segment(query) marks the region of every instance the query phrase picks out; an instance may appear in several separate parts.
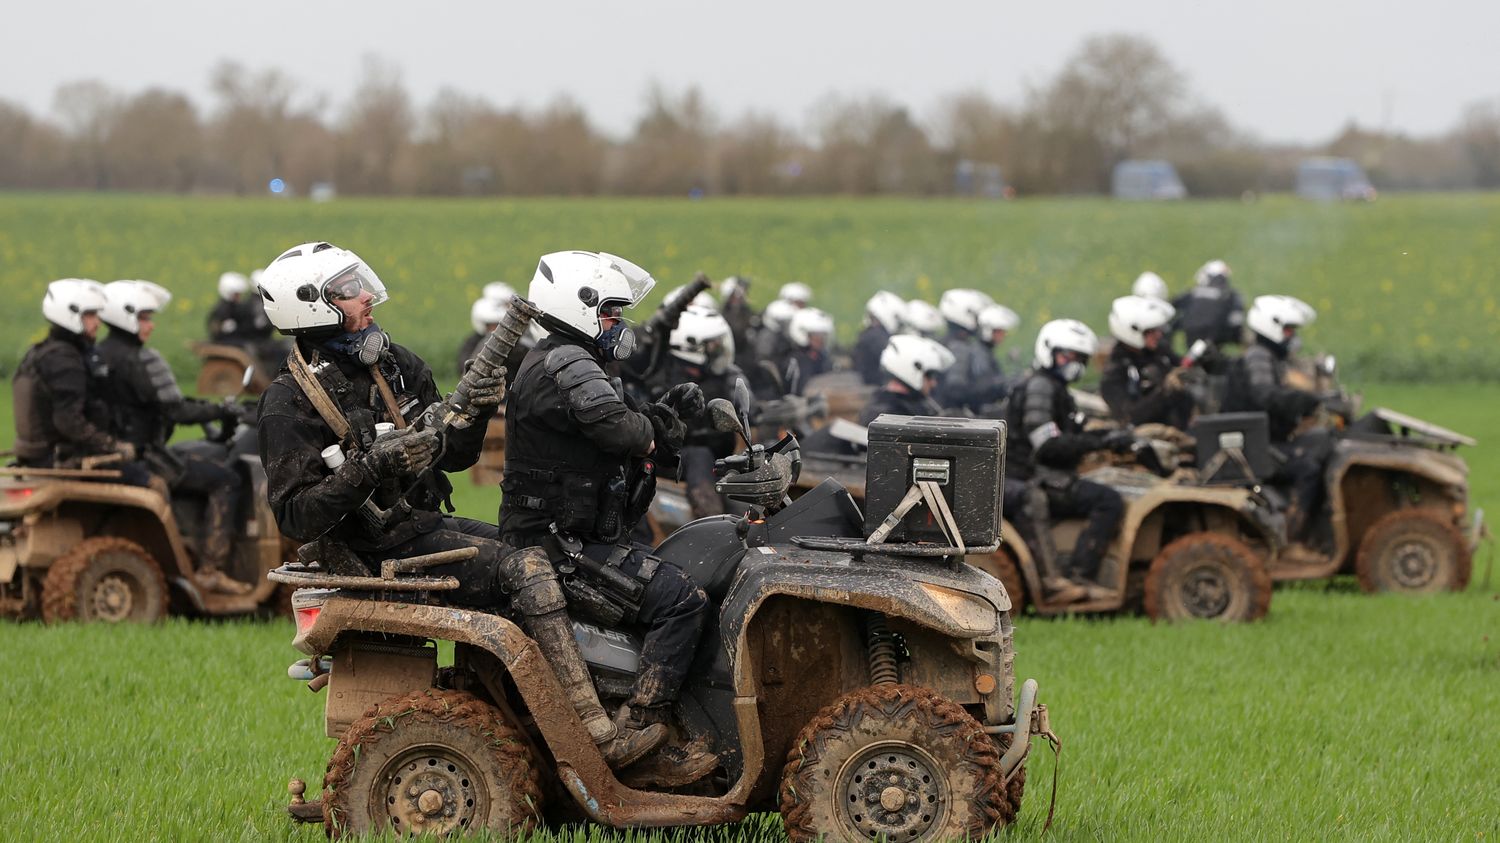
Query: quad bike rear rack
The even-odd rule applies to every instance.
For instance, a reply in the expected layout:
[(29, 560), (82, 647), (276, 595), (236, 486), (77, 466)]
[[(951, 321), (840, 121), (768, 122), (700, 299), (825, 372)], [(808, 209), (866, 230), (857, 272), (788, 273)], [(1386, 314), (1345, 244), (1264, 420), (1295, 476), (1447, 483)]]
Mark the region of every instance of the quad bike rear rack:
[(301, 588), (331, 588), (361, 591), (411, 592), (420, 591), (450, 591), (459, 588), (457, 577), (401, 576), (418, 572), (434, 566), (459, 562), (474, 558), (480, 551), (475, 547), (465, 547), (401, 559), (386, 559), (381, 563), (379, 576), (365, 576), (342, 574), (328, 571), (318, 564), (290, 563), (268, 572), (267, 576), (271, 581)]

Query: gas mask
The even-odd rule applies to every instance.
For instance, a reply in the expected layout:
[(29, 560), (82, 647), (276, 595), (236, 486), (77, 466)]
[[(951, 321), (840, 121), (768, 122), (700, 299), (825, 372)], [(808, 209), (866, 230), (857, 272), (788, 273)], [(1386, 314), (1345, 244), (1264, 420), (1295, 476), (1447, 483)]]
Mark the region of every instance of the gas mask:
[(617, 322), (595, 340), (605, 359), (619, 361), (627, 359), (632, 355), (636, 347), (637, 341), (635, 333), (621, 320)]
[(1087, 361), (1073, 360), (1055, 368), (1061, 378), (1068, 383), (1072, 383), (1078, 380), (1082, 375), (1086, 369)]

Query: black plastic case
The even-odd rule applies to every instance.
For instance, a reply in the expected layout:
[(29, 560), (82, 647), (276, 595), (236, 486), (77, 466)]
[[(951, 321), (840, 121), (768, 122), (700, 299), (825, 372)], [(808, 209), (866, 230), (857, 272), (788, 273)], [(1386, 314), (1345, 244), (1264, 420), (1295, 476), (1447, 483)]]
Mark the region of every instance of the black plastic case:
[[(914, 483), (914, 472), (919, 469), (927, 476), (941, 477), (946, 471), (947, 480), (941, 487), (967, 547), (982, 547), (999, 542), (1004, 461), (1005, 423), (995, 420), (886, 415), (878, 416), (869, 427), (865, 512), (865, 532), (867, 536), (894, 511)], [(925, 504), (911, 510), (886, 540), (891, 541), (948, 543), (942, 531)]]
[[(1240, 412), (1199, 416), (1192, 424), (1189, 432), (1196, 441), (1196, 455), (1199, 472), (1207, 472), (1201, 482), (1218, 485), (1253, 485), (1271, 474), (1275, 467), (1270, 453), (1268, 417), (1264, 412)], [(1216, 460), (1217, 454), (1228, 449), (1237, 449), (1242, 453), (1254, 476), (1246, 476), (1245, 467), (1237, 460), (1228, 458)]]

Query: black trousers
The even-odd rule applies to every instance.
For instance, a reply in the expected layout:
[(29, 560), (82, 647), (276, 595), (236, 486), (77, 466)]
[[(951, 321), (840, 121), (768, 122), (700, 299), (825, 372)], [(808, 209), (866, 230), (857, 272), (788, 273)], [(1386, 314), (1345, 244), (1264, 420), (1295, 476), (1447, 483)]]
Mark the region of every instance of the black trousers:
[(1283, 461), (1270, 478), (1271, 483), (1287, 490), (1289, 497), (1287, 516), (1288, 537), (1295, 541), (1307, 541), (1315, 532), (1316, 516), (1321, 512), (1325, 499), (1324, 469), (1333, 449), (1333, 439), (1327, 430), (1313, 430), (1285, 443), (1271, 446)]
[(205, 501), (204, 521), (200, 528), (202, 537), (201, 554), (204, 567), (224, 568), (228, 563), (236, 530), (235, 517), (241, 497), (241, 482), (238, 474), (228, 467), (206, 458), (178, 453), (177, 457), (181, 467), (170, 486), (171, 493), (202, 497)]
[(517, 549), (501, 542), (499, 531), (495, 525), (467, 518), (443, 517), (439, 529), (419, 535), (379, 553), (361, 553), (362, 557), (372, 569), (378, 571), (380, 562), (386, 559), (416, 556), (469, 547), (479, 548), (478, 555), (465, 561), (428, 568), (430, 576), (453, 576), (459, 581), (459, 589), (441, 593), (443, 600), (454, 605), (496, 613), (508, 612), (508, 599), (500, 583), (498, 572), (501, 561)]
[[(1088, 520), (1069, 558), (1067, 569), (1061, 572), (1071, 579), (1093, 579), (1097, 574), (1101, 561), (1123, 517), (1125, 507), (1123, 499), (1117, 491), (1107, 486), (1075, 477), (1066, 487), (1042, 484), (1047, 497), (1049, 518), (1084, 518)], [(1026, 481), (1007, 478), (1004, 485), (1003, 504), (1006, 517), (1022, 532), (1029, 545), (1036, 547), (1036, 531), (1041, 528), (1026, 517), (1025, 507), (1028, 490)]]

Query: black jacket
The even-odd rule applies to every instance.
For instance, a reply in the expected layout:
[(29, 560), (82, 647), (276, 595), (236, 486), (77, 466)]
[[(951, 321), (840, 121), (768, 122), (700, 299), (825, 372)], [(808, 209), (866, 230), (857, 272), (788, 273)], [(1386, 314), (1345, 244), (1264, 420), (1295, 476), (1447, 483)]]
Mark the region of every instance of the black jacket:
[(888, 386), (877, 391), (861, 410), (858, 423), (867, 426), (872, 423), (879, 415), (888, 414), (918, 416), (935, 416), (941, 414), (941, 410), (936, 403), (926, 396), (914, 391), (898, 392)]
[(942, 343), (954, 354), (955, 362), (944, 374), (934, 395), (935, 400), (944, 408), (963, 409), (977, 414), (983, 412), (987, 406), (1003, 400), (1009, 391), (1009, 385), (995, 356), (993, 346), (982, 341), (975, 333), (950, 325), (950, 332)]
[(140, 450), (164, 447), (176, 424), (194, 424), (223, 419), (226, 412), (218, 405), (201, 400), (185, 398), (169, 366), (156, 350), (145, 347), (136, 334), (112, 328), (108, 337), (98, 345), (99, 354), (109, 369), (110, 375), (103, 389), (109, 408), (111, 433), (119, 439), (132, 443)]
[(1274, 443), (1288, 440), (1302, 419), (1316, 410), (1319, 400), (1311, 393), (1284, 385), (1287, 351), (1283, 345), (1271, 342), (1257, 335), (1256, 340), (1230, 367), (1224, 406), (1224, 412), (1264, 412), (1268, 414), (1269, 436)]
[(1083, 456), (1099, 447), (1099, 437), (1083, 431), (1081, 417), (1065, 383), (1051, 372), (1035, 369), (1011, 392), (1007, 405), (1007, 475), (1022, 480), (1028, 479), (1039, 465), (1070, 472), (1076, 469)]
[(13, 409), (16, 428), (15, 454), (23, 464), (44, 465), (84, 456), (111, 452), (119, 446), (109, 433), (107, 410), (99, 389), (108, 372), (91, 342), (80, 335), (54, 325), (44, 340), (31, 347), (24, 356), (13, 379)]
[(1198, 285), (1171, 302), (1177, 313), (1172, 327), (1183, 332), (1189, 347), (1200, 338), (1220, 346), (1241, 343), (1244, 321), (1244, 305), (1239, 293), (1229, 286)]
[[(304, 339), (297, 340), (309, 364), (350, 423), (350, 434), (343, 443), (323, 420), (284, 364), (259, 403), (259, 447), (267, 478), (267, 495), (282, 534), (305, 543), (328, 533), (357, 551), (380, 551), (437, 528), (441, 517), (436, 509), (452, 488), (438, 471), (407, 499), (413, 510), (411, 516), (380, 531), (372, 530), (355, 512), (372, 493), (378, 506), (389, 509), (411, 480), (379, 480), (369, 474), (355, 457), (372, 441), (374, 424), (391, 420), (368, 369), (342, 355), (330, 354)], [(410, 422), (440, 397), (428, 365), (405, 347), (393, 344), (380, 365), (395, 395), (402, 416)], [(466, 429), (450, 431), (437, 469), (447, 472), (464, 470), (477, 461), (488, 419), (481, 418)], [(333, 444), (341, 445), (349, 459), (337, 472), (328, 470), (320, 453)]]
[(234, 344), (250, 342), (271, 337), (272, 327), (265, 314), (262, 300), (258, 294), (246, 294), (237, 301), (230, 301), (222, 298), (218, 299), (207, 320), (209, 336), (213, 341)]
[(1192, 407), (1191, 397), (1184, 392), (1170, 392), (1165, 388), (1166, 376), (1180, 365), (1181, 358), (1163, 346), (1153, 351), (1133, 348), (1122, 342), (1116, 342), (1106, 363), (1100, 386), (1100, 394), (1118, 421), (1132, 425), (1159, 423), (1185, 429)]
[(506, 403), (506, 457), (499, 525), (503, 539), (517, 547), (540, 544), (555, 521), (562, 530), (593, 540), (593, 528), (602, 508), (624, 491), (610, 486), (623, 480), (628, 462), (646, 457), (656, 436), (649, 418), (626, 404), (620, 388), (606, 375), (594, 344), (553, 333), (528, 353), (510, 385)]
[[(805, 394), (808, 383), (815, 377), (828, 372), (832, 370), (832, 360), (830, 352), (826, 349), (820, 350), (799, 347), (791, 350), (789, 357), (791, 362), (795, 362), (797, 375), (795, 394)], [(787, 370), (790, 371), (790, 363)]]
[(880, 367), (880, 357), (889, 343), (891, 334), (883, 325), (876, 322), (865, 327), (858, 337), (852, 352), (852, 364), (866, 385), (878, 386), (887, 380)]

